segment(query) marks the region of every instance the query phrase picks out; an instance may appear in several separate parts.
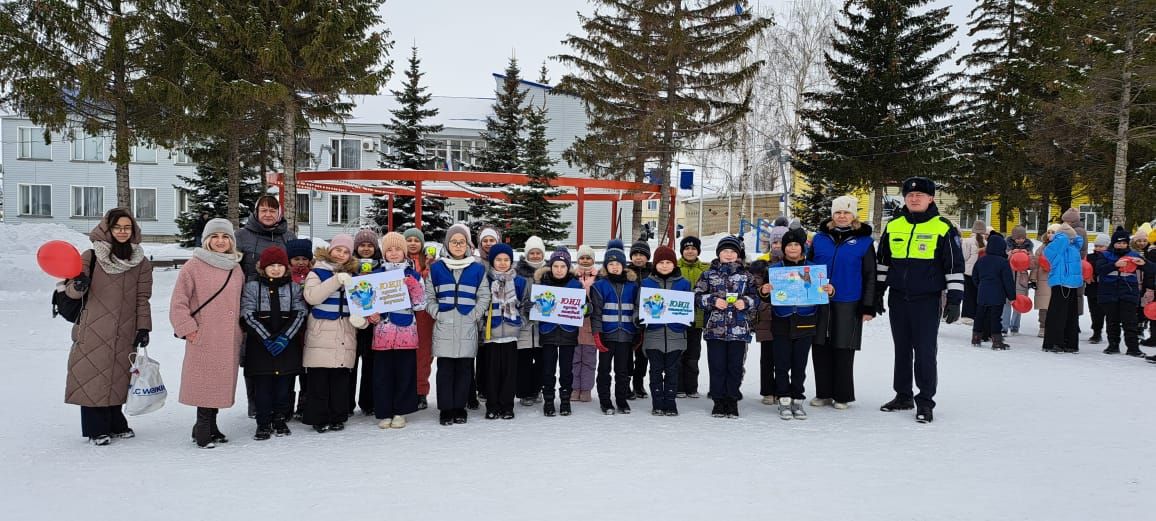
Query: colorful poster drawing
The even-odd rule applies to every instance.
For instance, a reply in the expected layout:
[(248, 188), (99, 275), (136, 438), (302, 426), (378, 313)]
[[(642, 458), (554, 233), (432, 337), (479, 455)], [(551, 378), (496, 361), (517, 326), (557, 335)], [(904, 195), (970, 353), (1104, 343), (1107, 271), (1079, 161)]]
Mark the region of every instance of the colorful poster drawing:
[(640, 292), (640, 306), (639, 317), (641, 322), (645, 324), (667, 324), (671, 323), (684, 324), (691, 324), (694, 319), (694, 292), (668, 290), (655, 288), (641, 287)]
[(534, 284), (531, 289), (531, 303), (530, 320), (574, 326), (581, 326), (584, 320), (586, 301), (586, 291), (581, 288), (558, 287)]
[(378, 313), (386, 313), (411, 308), (409, 293), (404, 281), (405, 271), (399, 269), (385, 272), (353, 277), (351, 287), (346, 290), (347, 299), (351, 313), (360, 316), (365, 317)]
[(811, 266), (776, 267), (769, 268), (768, 280), (772, 287), (770, 303), (774, 306), (802, 306), (823, 305), (829, 302), (828, 295), (822, 290), (823, 286), (830, 283), (825, 265), (813, 265)]

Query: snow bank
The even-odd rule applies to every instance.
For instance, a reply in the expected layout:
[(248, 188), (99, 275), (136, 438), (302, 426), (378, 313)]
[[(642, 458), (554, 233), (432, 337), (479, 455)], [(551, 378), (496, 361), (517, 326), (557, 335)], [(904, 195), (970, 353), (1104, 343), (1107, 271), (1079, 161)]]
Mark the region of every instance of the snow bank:
[(81, 251), (91, 247), (91, 242), (86, 235), (57, 224), (13, 224), (5, 223), (0, 225), (0, 293), (12, 293), (19, 295), (28, 292), (37, 295), (32, 301), (43, 301), (45, 310), (50, 311), (49, 302), (49, 292), (53, 290), (56, 280), (43, 273), (36, 263), (36, 253), (40, 246), (51, 240), (61, 240), (71, 244)]

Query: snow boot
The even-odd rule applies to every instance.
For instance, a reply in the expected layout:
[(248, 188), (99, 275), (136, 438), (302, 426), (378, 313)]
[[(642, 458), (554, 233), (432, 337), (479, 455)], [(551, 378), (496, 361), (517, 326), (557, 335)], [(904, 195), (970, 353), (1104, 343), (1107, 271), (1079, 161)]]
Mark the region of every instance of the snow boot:
[(1092, 336), (1089, 338), (1088, 342), (1091, 344), (1098, 344), (1102, 342), (1102, 337), (1100, 333), (1096, 332), (1094, 332)]
[(1144, 358), (1150, 363), (1152, 363), (1156, 364), (1156, 355), (1151, 355)]
[(813, 407), (820, 407), (828, 405), (832, 405), (834, 403), (833, 399), (827, 398), (815, 398), (810, 401), (810, 405)]
[(319, 433), (324, 433), (328, 431), (329, 429), (329, 425), (327, 424), (317, 424), (313, 426), (315, 432)]
[(1156, 347), (1156, 334), (1153, 335), (1146, 339), (1140, 342), (1139, 345), (1147, 347)]
[(501, 419), (506, 420), (511, 420), (515, 418), (515, 414), (514, 414), (513, 410), (508, 410), (501, 413)]
[(122, 432), (112, 433), (111, 437), (119, 439), (130, 439), (135, 437), (135, 432), (130, 428)]
[(717, 418), (724, 418), (726, 415), (726, 409), (724, 405), (723, 400), (719, 399), (714, 401), (714, 405), (711, 413), (712, 417)]
[(726, 418), (737, 418), (740, 416), (736, 399), (727, 399), (726, 404), (727, 408), (726, 413)]
[(896, 397), (879, 408), (884, 412), (890, 412), (902, 410), (909, 410), (914, 408), (915, 406), (913, 399), (896, 396)]
[(392, 428), (392, 418), (380, 419), (377, 425), (379, 428), (384, 430)]
[(791, 410), (791, 399), (788, 397), (780, 397), (778, 404), (778, 410), (780, 419), (785, 420), (791, 420), (795, 418)]
[(216, 407), (211, 409), (211, 423), (210, 428), (212, 440), (214, 443), (221, 444), (228, 443), (228, 439), (220, 430), (217, 424), (217, 420), (219, 411)]
[(426, 395), (419, 395), (417, 410), (424, 410), (428, 408), (428, 401)]
[(613, 405), (609, 402), (600, 402), (600, 409), (604, 415), (615, 415), (615, 409)]
[(925, 424), (933, 422), (933, 416), (932, 409), (923, 407), (921, 407), (917, 410), (916, 417), (916, 421)]
[(275, 436), (279, 437), (291, 435), (291, 431), (287, 425), (286, 420), (282, 417), (275, 417), (272, 425), (274, 432)]
[(391, 428), (396, 429), (404, 428), (407, 424), (407, 421), (404, 415), (396, 415), (392, 417)]
[(268, 440), (272, 437), (273, 431), (272, 427), (269, 425), (260, 425), (257, 429), (253, 437), (254, 440), (260, 441), (264, 441)]
[(791, 414), (795, 420), (803, 420), (807, 419), (807, 414), (803, 408), (804, 400), (800, 399), (793, 399), (790, 406)]
[(467, 409), (457, 409), (457, 411), (453, 418), (453, 423), (458, 424), (464, 424), (468, 422), (468, 414)]
[(571, 400), (561, 400), (559, 410), (559, 414), (562, 416), (570, 416), (572, 412), (571, 407)]
[(554, 417), (556, 414), (555, 406), (552, 398), (545, 401), (543, 405), (543, 412), (544, 416), (549, 417)]
[(631, 413), (631, 409), (629, 405), (624, 403), (619, 405), (617, 411), (618, 414), (629, 414)]
[(1120, 352), (1118, 345), (1112, 345), (1110, 344), (1109, 346), (1105, 348), (1102, 352), (1104, 354), (1119, 354)]
[(199, 447), (206, 448), (214, 442), (212, 435), (212, 414), (211, 409), (198, 407), (196, 413), (196, 421), (192, 431), (192, 436), (194, 440)]
[(1125, 354), (1129, 356), (1138, 357), (1145, 357), (1144, 353), (1138, 349), (1128, 349)]
[(523, 406), (530, 406), (534, 405), (536, 399), (532, 398), (521, 398), (519, 403)]
[(328, 429), (331, 431), (343, 431), (345, 428), (345, 422), (335, 422), (330, 424)]
[(777, 397), (773, 395), (766, 395), (762, 397), (761, 403), (765, 405), (773, 405), (777, 404)]
[(1002, 334), (992, 334), (992, 344), (991, 348), (994, 350), (1008, 350), (1010, 347), (1010, 345), (1004, 342)]
[(453, 411), (443, 410), (439, 412), (439, 421), (440, 425), (446, 426), (454, 424)]
[(111, 436), (107, 435), (98, 435), (100, 436), (90, 437), (89, 439), (91, 443), (95, 446), (108, 446), (111, 442)]
[(980, 334), (978, 333), (973, 333), (971, 337), (971, 345), (975, 347), (979, 347), (981, 344), (982, 339)]
[(487, 411), (484, 416), (485, 419), (490, 420), (498, 419), (499, 418), (499, 414), (495, 411)]

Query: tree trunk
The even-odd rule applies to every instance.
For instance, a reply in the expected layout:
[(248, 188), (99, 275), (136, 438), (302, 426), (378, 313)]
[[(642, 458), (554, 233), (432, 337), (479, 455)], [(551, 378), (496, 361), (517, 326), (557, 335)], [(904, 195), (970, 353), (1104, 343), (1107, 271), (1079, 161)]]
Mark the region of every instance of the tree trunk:
[(234, 132), (230, 132), (227, 141), (227, 218), (233, 225), (235, 229), (239, 229), (240, 224), (239, 205), (241, 169), (240, 146), (241, 137), (235, 126)]
[(1129, 30), (1125, 39), (1124, 62), (1121, 77), (1121, 91), (1117, 117), (1118, 121), (1116, 136), (1116, 154), (1113, 175), (1113, 189), (1112, 216), (1111, 225), (1116, 226), (1126, 226), (1126, 192), (1128, 155), (1132, 76), (1131, 70), (1133, 51), (1133, 34)]
[(127, 114), (127, 90), (125, 55), (127, 51), (126, 37), (120, 1), (114, 0), (111, 4), (112, 14), (109, 31), (109, 43), (107, 52), (113, 67), (114, 116), (116, 192), (118, 207), (127, 209), (136, 216), (131, 207), (131, 188), (129, 167), (130, 155), (130, 148), (134, 141)]
[(884, 202), (883, 204), (885, 188), (882, 186), (878, 186), (874, 188), (873, 199), (873, 209), (872, 222), (873, 230), (877, 238), (882, 234), (882, 220), (884, 209)]
[[(640, 237), (642, 229), (642, 213), (644, 201), (633, 201), (631, 205), (632, 206), (631, 217), (631, 233), (624, 241), (624, 247), (629, 248), (631, 242)], [(645, 161), (641, 160), (637, 161), (635, 168), (635, 182), (643, 182), (645, 179)]]
[(282, 147), (283, 185), (282, 189), (283, 197), (283, 212), (290, 231), (296, 231), (296, 175), (297, 171), (296, 158), (296, 120), (299, 112), (296, 100), (291, 97), (285, 102), (282, 126)]
[(1007, 233), (1007, 223), (1010, 210), (1008, 206), (1008, 198), (1002, 191), (998, 198), (1000, 205), (1000, 210), (998, 216), (998, 228), (996, 228), (1000, 233), (1006, 235)]

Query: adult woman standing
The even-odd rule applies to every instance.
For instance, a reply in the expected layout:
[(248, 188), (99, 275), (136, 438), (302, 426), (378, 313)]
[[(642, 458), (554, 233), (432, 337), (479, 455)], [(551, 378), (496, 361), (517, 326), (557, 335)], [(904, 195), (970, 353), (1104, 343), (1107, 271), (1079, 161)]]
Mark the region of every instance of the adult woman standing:
[(1029, 287), (1035, 287), (1034, 307), (1038, 312), (1039, 331), (1038, 338), (1045, 338), (1045, 329), (1046, 319), (1051, 299), (1052, 288), (1049, 283), (1050, 266), (1044, 258), (1043, 253), (1046, 247), (1052, 240), (1055, 234), (1060, 228), (1060, 224), (1051, 224), (1042, 237), (1040, 245), (1031, 259), (1029, 281)]
[[(415, 312), (417, 324), (419, 344), (416, 354), (417, 366), (417, 374), (418, 410), (425, 410), (428, 406), (427, 397), (430, 391), (430, 379), (432, 371), (432, 342), (433, 320), (425, 310)], [(410, 266), (420, 275), (423, 281), (429, 276), (429, 266), (434, 260), (426, 251), (424, 232), (417, 228), (409, 228), (402, 234), (405, 239)]]
[(81, 406), (82, 434), (97, 446), (109, 445), (112, 438), (132, 438), (135, 434), (128, 426), (121, 407), (126, 402), (130, 381), (130, 355), (136, 347), (148, 346), (151, 320), (152, 267), (140, 247), (141, 231), (135, 220), (126, 209), (117, 208), (109, 211), (90, 234), (94, 249), (82, 253), (83, 272), (63, 286), (68, 297), (85, 300), (84, 309), (72, 330), (73, 344), (69, 355), (65, 402)]
[(218, 218), (208, 222), (202, 235), (204, 247), (194, 250), (193, 257), (181, 268), (172, 296), (170, 307), (170, 321), (176, 336), (186, 340), (186, 350), (182, 368), (180, 403), (198, 408), (192, 436), (200, 448), (214, 448), (215, 444), (228, 442), (216, 423), (219, 409), (233, 407), (241, 352), (242, 332), (240, 325), (240, 300), (246, 277), (240, 264), (243, 255), (237, 251), (233, 226), (228, 220)]
[(972, 236), (962, 240), (962, 250), (965, 263), (964, 282), (964, 297), (961, 316), (967, 319), (975, 319), (977, 306), (976, 301), (978, 289), (972, 277), (972, 270), (979, 257), (986, 247), (987, 225), (983, 220), (976, 220), (973, 225)]
[(875, 299), (876, 263), (871, 226), (857, 220), (857, 198), (843, 195), (833, 201), (831, 218), (822, 223), (812, 241), (811, 260), (817, 264), (825, 264), (830, 282), (836, 289), (829, 306), (820, 307), (819, 328), (812, 349), (812, 360), (815, 375), (816, 397), (809, 403), (816, 407), (832, 404), (837, 409), (846, 409), (849, 403), (855, 400), (853, 369), (855, 352), (861, 348), (863, 324), (876, 316)]

